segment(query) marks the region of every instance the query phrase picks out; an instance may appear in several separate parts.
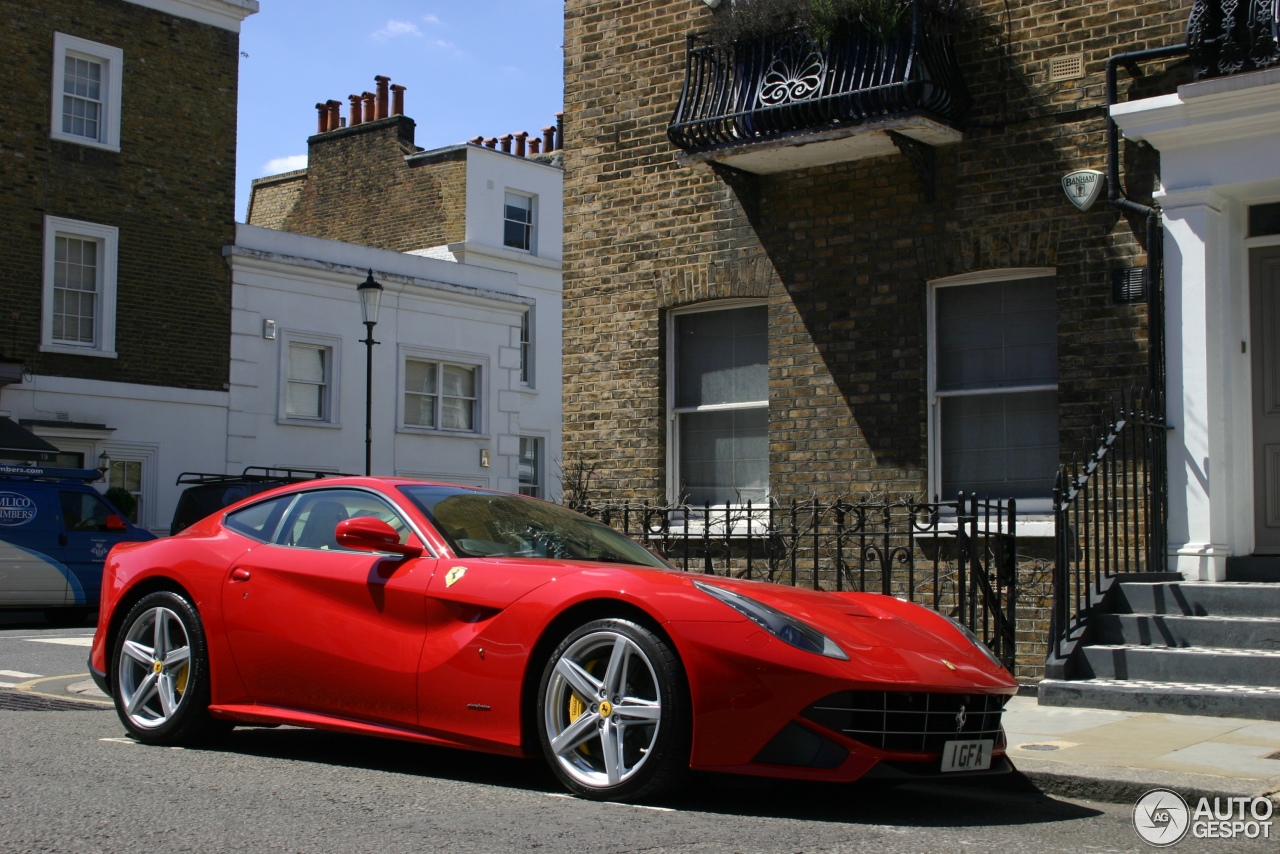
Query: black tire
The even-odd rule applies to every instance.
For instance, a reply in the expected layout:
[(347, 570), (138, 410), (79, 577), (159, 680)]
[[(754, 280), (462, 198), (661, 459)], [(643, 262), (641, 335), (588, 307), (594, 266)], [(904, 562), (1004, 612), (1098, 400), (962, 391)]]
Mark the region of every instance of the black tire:
[(165, 745), (187, 745), (205, 743), (228, 733), (233, 725), (212, 718), (209, 713), (210, 693), (209, 662), (206, 640), (198, 612), (184, 596), (169, 591), (160, 591), (146, 595), (130, 609), (114, 641), (110, 666), (115, 707), (122, 722), (132, 736), (143, 743)]
[(692, 730), (689, 694), (683, 667), (676, 653), (664, 640), (640, 625), (619, 618), (592, 621), (571, 632), (553, 651), (541, 679), (536, 710), (539, 738), (545, 757), (558, 778), (574, 795), (595, 800), (632, 801), (652, 798), (674, 787), (688, 770)]

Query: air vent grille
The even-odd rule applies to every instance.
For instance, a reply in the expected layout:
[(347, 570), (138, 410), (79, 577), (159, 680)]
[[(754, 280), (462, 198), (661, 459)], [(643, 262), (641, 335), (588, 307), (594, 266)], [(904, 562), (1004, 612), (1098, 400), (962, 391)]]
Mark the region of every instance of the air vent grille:
[(1054, 58), (1049, 61), (1049, 81), (1054, 82), (1079, 78), (1083, 76), (1084, 70), (1083, 56), (1079, 54)]

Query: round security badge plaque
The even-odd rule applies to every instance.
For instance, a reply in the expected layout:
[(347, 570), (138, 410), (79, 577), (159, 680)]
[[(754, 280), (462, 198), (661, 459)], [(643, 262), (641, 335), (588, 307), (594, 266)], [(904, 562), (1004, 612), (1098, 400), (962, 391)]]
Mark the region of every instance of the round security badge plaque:
[(1177, 793), (1168, 789), (1158, 788), (1147, 792), (1135, 804), (1132, 819), (1136, 831), (1145, 842), (1156, 847), (1166, 847), (1174, 845), (1186, 835), (1190, 824), (1190, 810), (1185, 800)]

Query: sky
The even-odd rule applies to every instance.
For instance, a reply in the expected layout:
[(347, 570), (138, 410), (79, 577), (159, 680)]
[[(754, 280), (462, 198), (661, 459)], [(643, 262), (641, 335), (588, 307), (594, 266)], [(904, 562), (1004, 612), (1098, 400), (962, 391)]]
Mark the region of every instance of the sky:
[(393, 84), (406, 85), (404, 113), (416, 122), (416, 145), (429, 149), (460, 143), (474, 136), (494, 137), (524, 131), (537, 136), (563, 107), (563, 0), (260, 0), (260, 12), (244, 20), (241, 28), (236, 203), (236, 219), (244, 222), (252, 179), (306, 167), (307, 138), (317, 130), (316, 103), (333, 99), (342, 102), (342, 117), (348, 116), (348, 95), (375, 90), (374, 75), (387, 75)]

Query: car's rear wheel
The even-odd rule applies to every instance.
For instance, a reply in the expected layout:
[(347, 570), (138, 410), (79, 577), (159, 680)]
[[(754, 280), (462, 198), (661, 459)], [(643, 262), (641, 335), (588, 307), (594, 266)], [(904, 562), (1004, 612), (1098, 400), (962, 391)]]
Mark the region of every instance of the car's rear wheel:
[(155, 744), (186, 744), (203, 742), (230, 731), (231, 725), (213, 719), (209, 714), (210, 689), (207, 645), (201, 621), (193, 605), (185, 597), (172, 592), (162, 591), (149, 594), (136, 603), (125, 618), (115, 642), (114, 653), (113, 694), (118, 715), (130, 733), (140, 741)]
[(567, 636), (552, 654), (543, 675), (538, 696), (539, 735), (543, 750), (554, 772), (569, 790), (585, 798), (614, 800), (635, 800), (652, 797), (676, 784), (688, 768), (691, 726), (688, 693), (681, 661), (665, 641), (640, 625), (619, 618), (590, 621)]

